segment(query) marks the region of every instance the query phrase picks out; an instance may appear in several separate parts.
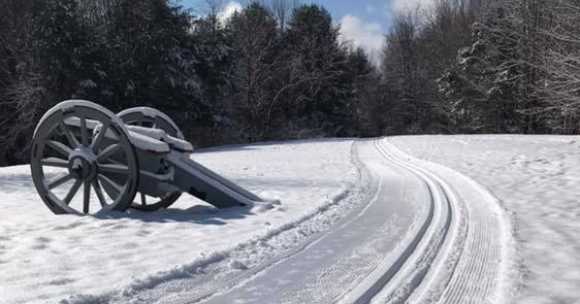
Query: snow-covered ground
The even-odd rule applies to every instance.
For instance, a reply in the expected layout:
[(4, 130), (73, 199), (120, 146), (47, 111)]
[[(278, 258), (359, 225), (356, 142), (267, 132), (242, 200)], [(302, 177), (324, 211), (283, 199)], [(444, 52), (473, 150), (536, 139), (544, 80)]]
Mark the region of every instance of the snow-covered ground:
[[(454, 171), (436, 164), (415, 159), (403, 153), (387, 140), (359, 140), (353, 145), (352, 158), (360, 173), (360, 181), (343, 203), (338, 203), (309, 219), (271, 239), (256, 245), (275, 254), (253, 263), (232, 264), (253, 257), (253, 245), (230, 254), (229, 261), (238, 271), (209, 266), (186, 277), (174, 276), (157, 279), (157, 284), (138, 284), (139, 288), (105, 299), (105, 303), (217, 303), (285, 303), (289, 304), (312, 303), (430, 303), (460, 304), (509, 303), (511, 283), (508, 275), (511, 268), (513, 241), (509, 219), (494, 197), (470, 179)], [(285, 234), (305, 233), (303, 231), (316, 232), (305, 242), (288, 242)], [(310, 229), (329, 222), (328, 218), (338, 219), (327, 229)], [(287, 250), (276, 250), (276, 244), (295, 248)]]
[(580, 304), (580, 138), (576, 136), (548, 136), (490, 135), (488, 136), (424, 136), (396, 137), (391, 139), (400, 149), (417, 157), (442, 164), (471, 177), (488, 188), (511, 214), (514, 221), (519, 269), (514, 278), (519, 288), (512, 291), (514, 303), (531, 304), (557, 303), (568, 304)]
[(28, 166), (0, 168), (0, 303), (186, 303), (202, 301), (221, 303), (247, 299), (249, 303), (259, 303), (258, 298), (276, 302), (301, 303), (353, 302), (392, 303), (580, 303), (580, 203), (580, 141), (575, 137), (553, 136), (416, 136), (364, 141), (340, 140), (301, 141), (227, 147), (195, 153), (193, 158), (258, 194), (281, 202), (220, 211), (185, 195), (169, 210), (150, 213), (101, 214), (96, 216), (55, 216), (43, 205), (32, 185)]
[[(33, 187), (28, 166), (0, 168), (0, 304), (73, 302), (86, 303), (104, 302), (119, 294), (127, 294), (171, 279), (186, 277), (204, 265), (224, 259), (231, 253), (244, 247), (252, 247), (254, 252), (246, 255), (240, 260), (230, 259), (226, 267), (244, 269), (272, 254), (299, 243), (313, 233), (326, 229), (341, 216), (341, 212), (326, 212), (337, 204), (355, 204), (352, 193), (358, 185), (359, 173), (351, 161), (352, 140), (326, 140), (315, 142), (292, 142), (233, 147), (194, 154), (194, 159), (232, 179), (248, 189), (267, 198), (279, 199), (281, 203), (270, 206), (257, 206), (251, 209), (216, 210), (185, 194), (171, 209), (148, 214), (137, 212), (126, 214), (80, 217), (71, 215), (55, 216), (45, 207)], [(285, 232), (290, 231), (277, 244), (259, 245)], [(291, 230), (306, 221), (313, 223), (296, 231)]]

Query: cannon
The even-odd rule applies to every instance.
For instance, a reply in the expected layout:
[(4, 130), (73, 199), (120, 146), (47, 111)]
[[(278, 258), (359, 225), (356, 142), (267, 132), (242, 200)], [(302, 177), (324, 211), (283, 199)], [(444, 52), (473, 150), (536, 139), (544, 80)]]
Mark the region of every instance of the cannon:
[(258, 196), (191, 159), (193, 146), (185, 139), (180, 129), (167, 115), (153, 108), (139, 107), (128, 109), (116, 114), (97, 104), (82, 100), (68, 100), (58, 104), (45, 113), (37, 125), (33, 135), (30, 166), (34, 185), (45, 204), (54, 214), (89, 214), (104, 211), (124, 211), (130, 208), (146, 211), (153, 211), (169, 207), (185, 192), (219, 208), (249, 205), (264, 201)]

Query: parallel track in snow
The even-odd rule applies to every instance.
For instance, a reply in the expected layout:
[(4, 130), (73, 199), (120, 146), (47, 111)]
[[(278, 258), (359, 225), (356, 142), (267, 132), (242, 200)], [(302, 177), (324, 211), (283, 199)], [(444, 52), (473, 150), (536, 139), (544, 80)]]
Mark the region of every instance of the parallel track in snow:
[(366, 206), (359, 212), (347, 216), (347, 220), (331, 229), (303, 250), (282, 260), (227, 290), (222, 290), (205, 299), (201, 303), (332, 303), (344, 298), (350, 289), (362, 281), (365, 296), (371, 296), (382, 288), (382, 283), (389, 279), (389, 275), (382, 274), (367, 287), (365, 278), (386, 259), (396, 265), (390, 269), (390, 276), (394, 275), (405, 261), (405, 257), (412, 253), (424, 234), (430, 233), (430, 227), (433, 221), (439, 222), (440, 210), (431, 200), (428, 185), (406, 170), (398, 168), (381, 155), (371, 140), (357, 143), (360, 161), (373, 177), (368, 188), (372, 190), (372, 196)]
[[(398, 273), (397, 278), (385, 284), (383, 290), (375, 296), (372, 303), (502, 303), (507, 301), (505, 278), (510, 266), (511, 227), (506, 214), (499, 206), (498, 201), (489, 192), (472, 180), (446, 167), (415, 159), (398, 150), (394, 145), (383, 140), (376, 143), (377, 147), (385, 157), (415, 173), (427, 182), (436, 185), (434, 189), (446, 198), (450, 212), (451, 219), (445, 231), (445, 239), (443, 243), (433, 243), (415, 251)], [(429, 242), (426, 236), (422, 242)], [(436, 194), (433, 200), (438, 201)], [(436, 255), (432, 256), (435, 249)]]
[[(246, 270), (216, 276), (221, 282), (202, 281), (188, 278), (180, 282), (164, 284), (150, 296), (148, 290), (117, 299), (114, 303), (121, 303), (136, 296), (143, 299), (140, 303), (301, 303), (338, 303), (342, 304), (361, 303), (453, 303), (506, 303), (504, 279), (509, 259), (510, 226), (507, 218), (492, 195), (472, 180), (448, 168), (412, 158), (399, 150), (386, 139), (357, 142), (352, 155), (362, 171), (369, 171), (368, 205), (348, 215), (334, 227), (312, 238), (310, 242), (262, 264)], [(225, 260), (218, 263), (229, 263)]]
[[(461, 213), (458, 207), (458, 200), (454, 194), (444, 182), (426, 170), (409, 164), (392, 153), (391, 149), (386, 148), (381, 140), (376, 140), (374, 144), (376, 148), (386, 160), (412, 173), (427, 186), (432, 201), (424, 203), (429, 204), (431, 216), (425, 222), (423, 227), (402, 252), (395, 262), (385, 261), (372, 273), (368, 276), (366, 280), (340, 301), (340, 303), (354, 303), (359, 304), (368, 303), (379, 295), (381, 302), (394, 302), (399, 303), (404, 302), (414, 294), (416, 288), (421, 284), (437, 258), (444, 250), (444, 244), (449, 243), (448, 239), (456, 239), (462, 218), (456, 219)], [(451, 263), (450, 267), (454, 267), (454, 263)]]

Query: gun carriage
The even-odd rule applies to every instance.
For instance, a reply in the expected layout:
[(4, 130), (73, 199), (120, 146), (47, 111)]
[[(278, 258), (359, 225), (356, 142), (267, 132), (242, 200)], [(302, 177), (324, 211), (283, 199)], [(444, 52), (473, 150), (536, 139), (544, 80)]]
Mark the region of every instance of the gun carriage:
[[(129, 207), (147, 212), (169, 207), (185, 192), (220, 208), (248, 205), (263, 200), (259, 197), (200, 164), (192, 159), (193, 146), (185, 140), (182, 131), (167, 115), (153, 108), (139, 107), (124, 110), (116, 115), (102, 106), (84, 100), (68, 100), (60, 103), (52, 108), (42, 117), (35, 130), (32, 145), (31, 171), (35, 187), (46, 205), (54, 213), (88, 214), (106, 210), (126, 211)], [(75, 204), (70, 203), (82, 192), (82, 200)], [(61, 174), (50, 174), (53, 168), (60, 168)]]

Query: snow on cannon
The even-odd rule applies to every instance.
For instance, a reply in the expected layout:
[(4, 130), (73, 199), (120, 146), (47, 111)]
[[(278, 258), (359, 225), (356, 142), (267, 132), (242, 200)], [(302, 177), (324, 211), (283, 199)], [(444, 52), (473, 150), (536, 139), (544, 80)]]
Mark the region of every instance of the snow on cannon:
[(178, 199), (182, 192), (186, 192), (219, 208), (247, 205), (264, 200), (189, 158), (194, 149), (173, 121), (166, 115), (155, 109), (144, 107), (131, 108), (116, 114), (92, 102), (80, 100), (68, 100), (54, 106), (42, 117), (35, 130), (32, 145), (31, 171), (35, 187), (45, 204), (55, 213), (89, 214), (102, 210), (124, 211), (129, 208), (147, 211), (152, 211), (168, 207)]

